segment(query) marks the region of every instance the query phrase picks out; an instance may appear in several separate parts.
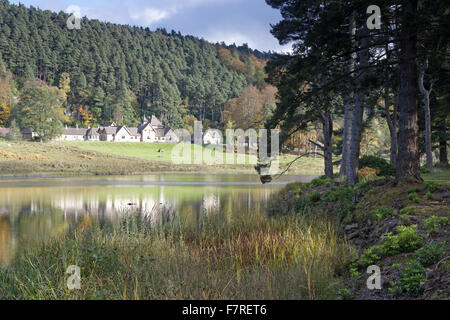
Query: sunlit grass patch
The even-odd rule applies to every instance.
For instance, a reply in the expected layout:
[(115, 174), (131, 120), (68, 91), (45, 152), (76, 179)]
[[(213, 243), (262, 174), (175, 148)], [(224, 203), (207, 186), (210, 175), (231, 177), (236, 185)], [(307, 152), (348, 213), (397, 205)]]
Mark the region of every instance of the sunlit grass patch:
[(433, 182), (437, 183), (441, 185), (450, 185), (450, 170), (443, 170), (434, 172), (430, 173), (424, 174), (422, 176), (425, 181), (429, 182)]

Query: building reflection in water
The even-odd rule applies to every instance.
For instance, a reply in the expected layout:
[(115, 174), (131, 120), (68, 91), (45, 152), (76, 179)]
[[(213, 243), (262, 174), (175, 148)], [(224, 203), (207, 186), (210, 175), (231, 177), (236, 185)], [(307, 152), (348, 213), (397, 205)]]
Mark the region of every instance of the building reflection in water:
[(258, 186), (231, 186), (138, 186), (120, 186), (30, 187), (0, 187), (0, 265), (9, 265), (17, 254), (27, 248), (34, 246), (51, 237), (66, 233), (69, 229), (77, 224), (83, 216), (88, 215), (104, 223), (112, 223), (125, 214), (137, 213), (146, 219), (151, 225), (159, 225), (171, 222), (176, 218), (184, 224), (196, 228), (201, 228), (206, 220), (216, 219), (221, 222), (228, 223), (237, 215), (254, 214), (264, 214), (264, 207), (272, 192), (278, 188)]

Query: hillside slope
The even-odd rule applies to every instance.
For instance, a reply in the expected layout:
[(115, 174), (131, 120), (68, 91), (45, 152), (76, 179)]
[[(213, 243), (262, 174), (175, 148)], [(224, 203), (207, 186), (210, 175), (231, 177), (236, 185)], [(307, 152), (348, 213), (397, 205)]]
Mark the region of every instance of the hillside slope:
[(101, 22), (82, 18), (80, 30), (68, 30), (67, 25), (68, 14), (62, 12), (58, 13), (11, 4), (6, 0), (0, 0), (0, 62), (17, 77), (19, 90), (27, 79), (37, 78), (53, 86), (68, 86), (68, 107), (78, 119), (85, 113), (91, 115), (96, 122), (119, 118), (127, 125), (135, 124), (143, 114), (155, 114), (162, 118), (163, 122), (174, 127), (182, 125), (182, 115), (189, 113), (199, 119), (207, 119), (214, 123), (220, 121), (224, 106), (227, 101), (238, 96), (246, 86), (254, 85), (260, 88), (264, 85), (264, 59), (268, 58), (268, 54), (252, 50), (245, 45), (240, 47), (216, 45), (192, 36), (184, 36), (174, 31), (168, 32), (162, 28), (152, 32), (149, 28), (133, 27)]

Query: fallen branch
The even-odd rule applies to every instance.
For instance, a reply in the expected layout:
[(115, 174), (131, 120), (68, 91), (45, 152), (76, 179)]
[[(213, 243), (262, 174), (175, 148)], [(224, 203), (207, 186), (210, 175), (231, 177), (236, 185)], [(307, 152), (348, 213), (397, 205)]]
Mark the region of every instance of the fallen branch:
[(316, 152), (310, 152), (299, 156), (295, 159), (289, 163), (288, 167), (281, 173), (277, 175), (275, 179), (277, 179), (279, 178), (286, 173), (295, 162), (305, 156), (312, 155), (318, 155), (324, 157), (324, 155)]
[(323, 150), (324, 150), (324, 146), (321, 145), (316, 142), (315, 142), (311, 140), (308, 141), (313, 144)]
[(445, 261), (450, 259), (450, 256), (448, 256), (444, 258), (438, 262), (434, 270), (437, 271), (435, 270), (439, 270), (438, 269), (442, 262), (443, 263)]

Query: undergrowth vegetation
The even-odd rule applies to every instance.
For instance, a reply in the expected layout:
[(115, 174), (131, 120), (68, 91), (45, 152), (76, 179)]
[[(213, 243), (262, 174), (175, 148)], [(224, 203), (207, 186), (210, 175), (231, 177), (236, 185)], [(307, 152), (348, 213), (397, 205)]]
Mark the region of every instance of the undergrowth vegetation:
[[(246, 218), (229, 225), (209, 225), (199, 232), (181, 227), (153, 228), (139, 217), (133, 215), (125, 218), (117, 225), (100, 227), (96, 222), (90, 223), (66, 236), (54, 240), (37, 249), (30, 250), (10, 268), (0, 270), (0, 299), (301, 299), (334, 298), (341, 283), (337, 274), (352, 253), (351, 248), (339, 236), (335, 227), (324, 219), (284, 217), (261, 219)], [(66, 284), (66, 268), (74, 264), (81, 268), (81, 291), (68, 291)]]
[[(394, 280), (385, 284), (382, 294), (387, 298), (403, 296), (418, 297), (423, 295), (425, 286), (437, 286), (427, 290), (436, 294), (435, 298), (449, 297), (448, 290), (437, 288), (441, 285), (431, 284), (425, 277), (425, 268), (436, 264), (441, 270), (445, 270), (446, 263), (445, 258), (449, 256), (448, 235), (448, 217), (450, 213), (450, 206), (441, 194), (447, 190), (445, 186), (432, 182), (427, 182), (422, 185), (396, 185), (391, 178), (382, 178), (371, 175), (363, 175), (361, 181), (354, 187), (348, 186), (339, 179), (318, 178), (306, 185), (293, 185), (285, 189), (281, 197), (273, 200), (273, 211), (280, 211), (287, 215), (302, 216), (325, 215), (336, 224), (340, 226), (341, 234), (345, 234), (354, 243), (360, 254), (346, 262), (347, 285), (338, 291), (338, 296), (342, 299), (368, 297), (364, 274), (369, 266), (381, 266), (383, 275)], [(380, 170), (379, 160), (368, 158), (364, 165), (369, 169), (371, 161), (378, 172), (383, 171), (383, 175), (389, 175), (393, 173), (387, 166), (384, 171)], [(445, 275), (435, 279), (435, 283), (445, 283)]]

